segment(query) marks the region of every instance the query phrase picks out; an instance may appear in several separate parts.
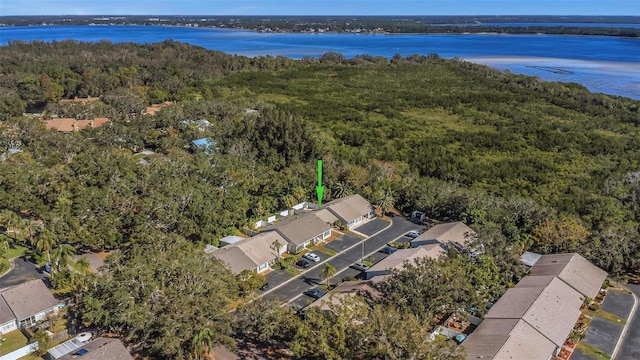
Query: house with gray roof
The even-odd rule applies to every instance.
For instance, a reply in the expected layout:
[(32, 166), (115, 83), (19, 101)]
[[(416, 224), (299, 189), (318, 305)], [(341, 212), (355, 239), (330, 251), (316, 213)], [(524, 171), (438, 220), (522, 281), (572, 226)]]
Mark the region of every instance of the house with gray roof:
[(133, 358), (129, 352), (119, 339), (111, 338), (99, 337), (83, 345), (60, 357), (55, 357), (50, 354), (51, 360), (70, 360), (74, 359), (91, 360), (133, 360)]
[(432, 245), (423, 246), (415, 248), (403, 249), (398, 250), (391, 254), (368, 269), (365, 273), (365, 278), (369, 279), (380, 276), (390, 275), (393, 270), (400, 270), (409, 262), (414, 262), (421, 258), (429, 257), (428, 258), (436, 259), (441, 256), (446, 255), (446, 251), (438, 244), (430, 244)]
[(2, 296), (0, 296), (0, 334), (5, 334), (17, 329), (18, 329), (17, 324), (17, 320), (15, 316)]
[(532, 268), (529, 276), (524, 277), (515, 287), (508, 290), (489, 311), (480, 325), (462, 344), (466, 351), (467, 359), (514, 359), (547, 360), (559, 352), (575, 325), (581, 313), (580, 308), (586, 297), (596, 295), (606, 277), (606, 273), (577, 254), (542, 255)]
[[(235, 274), (239, 274), (246, 270), (252, 270), (261, 273), (269, 269), (271, 264), (287, 249), (287, 241), (277, 232), (264, 232), (250, 238), (247, 238), (227, 246), (214, 250), (211, 255), (225, 263), (230, 270)], [(280, 244), (277, 249), (274, 245)]]
[(373, 206), (368, 201), (358, 194), (357, 194), (333, 200), (327, 203), (322, 209), (326, 209), (339, 220), (350, 229), (357, 227), (362, 223), (364, 219), (372, 218), (375, 215)]
[(470, 228), (462, 222), (452, 222), (450, 223), (446, 223), (435, 225), (411, 241), (411, 247), (415, 247), (438, 243), (445, 245), (452, 244), (457, 247), (464, 247), (469, 242), (476, 238), (476, 233)]
[(596, 296), (607, 276), (606, 272), (594, 265), (577, 253), (568, 253), (566, 254), (553, 254), (541, 256), (531, 270), (531, 275), (548, 275), (555, 276), (562, 280), (584, 296), (592, 298)]
[(263, 232), (270, 232), (274, 231), (281, 235), (288, 245), (288, 253), (296, 254), (303, 250), (307, 245), (316, 244), (325, 240), (331, 236), (332, 226), (323, 220), (313, 212), (305, 214), (293, 216), (275, 223), (271, 226), (266, 228)]
[(19, 285), (1, 290), (0, 295), (6, 303), (11, 312), (15, 317), (18, 327), (29, 327), (34, 325), (38, 322), (46, 319), (48, 315), (57, 313), (60, 304), (53, 296), (42, 280), (38, 279), (26, 282)]

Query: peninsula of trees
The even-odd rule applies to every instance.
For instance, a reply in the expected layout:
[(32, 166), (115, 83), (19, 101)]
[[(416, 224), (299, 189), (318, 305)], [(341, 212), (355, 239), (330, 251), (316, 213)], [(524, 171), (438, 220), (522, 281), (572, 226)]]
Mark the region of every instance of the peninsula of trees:
[(209, 27), (239, 29), (262, 32), (295, 32), (380, 33), (425, 33), (448, 34), (477, 33), (525, 34), (553, 34), (634, 37), (640, 37), (640, 27), (628, 25), (640, 23), (640, 17), (634, 16), (457, 16), (278, 16), (210, 16), (206, 15), (190, 16), (133, 16), (124, 14), (119, 16), (0, 16), (0, 26), (93, 25), (101, 26), (108, 25), (182, 26), (193, 27)]

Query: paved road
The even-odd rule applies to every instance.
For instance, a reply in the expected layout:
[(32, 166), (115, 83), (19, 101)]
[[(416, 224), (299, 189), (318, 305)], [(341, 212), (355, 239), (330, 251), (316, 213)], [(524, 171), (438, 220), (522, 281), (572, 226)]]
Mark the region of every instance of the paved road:
[[(628, 323), (628, 328), (619, 351), (616, 355), (616, 359), (624, 360), (629, 359), (640, 359), (640, 309), (637, 309), (634, 316)], [(640, 285), (634, 284), (630, 284), (626, 287), (633, 292), (640, 299)]]
[(38, 267), (37, 265), (19, 258), (17, 258), (12, 260), (15, 267), (8, 273), (0, 278), (0, 288), (3, 288), (17, 285), (29, 280), (46, 278), (46, 276), (44, 273), (38, 272)]
[[(315, 287), (323, 281), (319, 275), (324, 265), (320, 264), (315, 266), (294, 280), (270, 292), (263, 297), (266, 299), (277, 299), (285, 303), (293, 299), (292, 305), (304, 307), (314, 300), (307, 296), (301, 295), (304, 290)], [(411, 240), (403, 235), (412, 230), (416, 230), (420, 227), (402, 218), (393, 218), (393, 225), (379, 234), (364, 241), (364, 253), (366, 259), (371, 253), (375, 257), (375, 261), (379, 261), (387, 255), (376, 252), (388, 242), (398, 238), (402, 242)], [(363, 252), (363, 246), (356, 246), (332, 258), (327, 261), (336, 268), (339, 273), (332, 281), (337, 284), (343, 279), (350, 276), (356, 276), (361, 273), (354, 269), (348, 267), (354, 263), (361, 260)], [(326, 260), (326, 255), (320, 254), (322, 260)], [(348, 241), (352, 243), (354, 239), (348, 237)]]

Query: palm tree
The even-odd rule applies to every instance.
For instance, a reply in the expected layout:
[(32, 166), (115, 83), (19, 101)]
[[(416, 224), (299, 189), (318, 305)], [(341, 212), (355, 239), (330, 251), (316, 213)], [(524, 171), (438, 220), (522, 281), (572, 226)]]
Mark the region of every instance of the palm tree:
[(349, 186), (344, 182), (340, 181), (340, 182), (335, 183), (333, 187), (332, 188), (332, 194), (334, 198), (341, 198), (349, 196), (353, 194), (353, 192)]
[[(14, 212), (10, 210), (3, 210), (0, 214), (0, 224), (4, 225), (6, 235), (14, 240), (16, 239), (16, 226), (20, 221), (20, 217)], [(14, 236), (10, 236), (11, 233)]]
[(91, 273), (92, 272), (90, 263), (89, 262), (86, 258), (81, 258), (75, 262), (74, 269), (79, 273), (83, 275), (87, 275)]
[(281, 242), (277, 239), (275, 239), (271, 245), (271, 248), (276, 251), (278, 261), (280, 258), (280, 250), (282, 246)]
[(61, 244), (53, 250), (54, 255), (55, 259), (60, 261), (61, 266), (66, 266), (67, 262), (68, 264), (68, 259), (71, 255), (75, 254), (76, 249), (71, 245), (67, 244)]
[(23, 222), (22, 227), (24, 228), (25, 232), (25, 239), (28, 239), (30, 244), (33, 246), (34, 244), (34, 240), (39, 231), (41, 231), (41, 225), (36, 222), (29, 219), (23, 219)]
[(392, 189), (388, 189), (385, 191), (380, 193), (378, 197), (377, 205), (378, 205), (382, 212), (382, 216), (394, 209), (395, 205), (395, 194), (390, 190)]
[(57, 243), (57, 240), (54, 233), (47, 229), (45, 229), (40, 233), (39, 233), (35, 243), (37, 251), (44, 251), (47, 255), (49, 263), (51, 263), (51, 259), (50, 254), (51, 251)]
[(196, 360), (201, 360), (209, 358), (209, 354), (211, 349), (212, 344), (211, 331), (207, 328), (199, 331), (194, 337), (192, 341), (191, 347)]
[(331, 287), (331, 280), (336, 273), (337, 271), (335, 267), (329, 263), (327, 262), (324, 267), (319, 274), (322, 278), (327, 280), (327, 286), (329, 290)]

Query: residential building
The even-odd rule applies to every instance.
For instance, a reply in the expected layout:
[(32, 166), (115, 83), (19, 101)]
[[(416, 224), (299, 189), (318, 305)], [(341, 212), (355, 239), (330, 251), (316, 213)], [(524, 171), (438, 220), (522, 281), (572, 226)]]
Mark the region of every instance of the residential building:
[(324, 296), (310, 304), (309, 306), (315, 307), (319, 307), (324, 311), (330, 311), (333, 306), (341, 304), (345, 298), (356, 296), (362, 296), (368, 299), (373, 299), (382, 295), (376, 287), (376, 284), (384, 279), (384, 277), (376, 277), (376, 278), (369, 280), (346, 281), (341, 283)]
[(217, 142), (212, 139), (208, 137), (204, 138), (198, 139), (192, 141), (191, 144), (192, 150), (195, 151), (199, 150), (203, 150), (208, 154), (215, 150), (217, 146)]
[(414, 262), (418, 259), (426, 257), (436, 259), (441, 256), (446, 255), (446, 251), (442, 248), (440, 244), (430, 244), (430, 245), (407, 249), (400, 249), (372, 266), (365, 273), (366, 279), (371, 279), (379, 276), (390, 275), (393, 270), (400, 270), (409, 262)]
[(467, 243), (475, 238), (476, 234), (474, 231), (462, 222), (453, 222), (451, 223), (446, 223), (435, 225), (411, 241), (411, 247), (415, 247), (425, 245), (439, 243), (446, 246), (451, 244), (457, 247), (464, 247)]
[[(1, 290), (0, 295), (8, 307), (15, 318), (17, 327), (29, 327), (34, 325), (38, 322), (46, 319), (48, 315), (57, 313), (60, 304), (53, 296), (42, 280), (39, 279), (26, 282), (19, 285)], [(5, 319), (7, 316), (2, 315), (0, 318)]]
[(99, 337), (91, 341), (83, 343), (75, 339), (70, 340), (64, 343), (64, 347), (58, 346), (48, 351), (51, 360), (70, 360), (74, 359), (91, 360), (134, 360), (129, 352), (119, 339), (111, 338)]
[(86, 119), (80, 120), (73, 118), (55, 118), (53, 119), (44, 121), (45, 127), (49, 130), (55, 130), (59, 132), (66, 133), (83, 130), (90, 127), (95, 128), (103, 126), (109, 123), (111, 121), (107, 118), (95, 118), (91, 120)]
[(288, 244), (288, 252), (296, 254), (303, 250), (307, 245), (311, 245), (319, 243), (325, 240), (331, 236), (332, 226), (324, 221), (313, 212), (305, 214), (293, 216), (275, 223), (269, 227), (265, 228), (264, 232), (274, 231), (280, 234)]
[(371, 218), (375, 215), (373, 206), (368, 201), (358, 194), (357, 194), (333, 200), (327, 203), (322, 209), (326, 209), (345, 225), (350, 229), (357, 227), (365, 219)]
[[(218, 249), (211, 252), (211, 255), (225, 263), (230, 270), (235, 274), (239, 274), (246, 270), (252, 270), (261, 273), (269, 269), (271, 263), (275, 261), (279, 255), (286, 251), (287, 247), (287, 241), (277, 232), (265, 232)], [(277, 243), (281, 244), (277, 250), (273, 245)]]
[(487, 313), (479, 326), (462, 344), (466, 351), (467, 359), (515, 359), (546, 360), (558, 354), (581, 314), (580, 308), (587, 296), (595, 296), (606, 277), (606, 273), (589, 262), (578, 254), (542, 255), (531, 269), (530, 274), (521, 280), (515, 287), (508, 290)]
[(5, 334), (14, 330), (18, 329), (17, 319), (2, 296), (0, 296), (0, 334)]
[(541, 256), (531, 270), (531, 275), (549, 275), (558, 277), (578, 292), (587, 297), (594, 298), (597, 294), (607, 276), (606, 272), (594, 265), (577, 253), (568, 253), (566, 254), (553, 254)]

